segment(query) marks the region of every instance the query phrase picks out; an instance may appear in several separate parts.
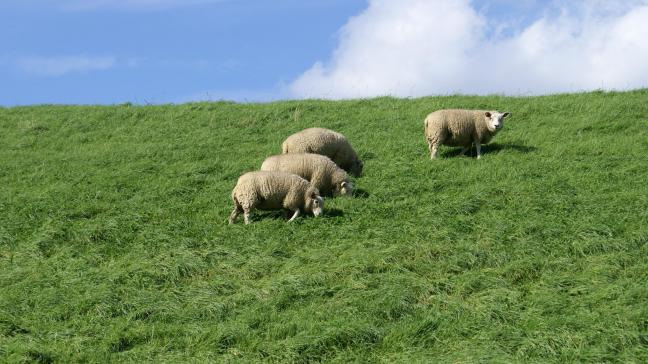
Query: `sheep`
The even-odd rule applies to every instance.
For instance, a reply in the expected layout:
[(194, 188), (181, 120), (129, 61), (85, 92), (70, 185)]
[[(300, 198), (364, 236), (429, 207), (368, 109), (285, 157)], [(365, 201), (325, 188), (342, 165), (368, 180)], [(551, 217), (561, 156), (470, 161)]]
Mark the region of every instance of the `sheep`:
[(331, 159), (323, 155), (307, 153), (291, 153), (271, 156), (266, 159), (261, 166), (261, 171), (282, 171), (295, 174), (309, 181), (316, 188), (320, 191), (322, 196), (336, 196), (338, 195), (351, 196), (353, 191), (353, 186), (348, 177), (346, 172), (335, 164)]
[(359, 178), (362, 173), (363, 163), (343, 134), (328, 129), (320, 128), (308, 128), (290, 136), (282, 143), (282, 153), (312, 153), (324, 155), (328, 157), (340, 167), (354, 176)]
[(443, 110), (438, 110), (428, 115), (424, 122), (424, 130), (430, 153), (431, 159), (435, 159), (438, 155), (438, 148), (441, 144), (451, 146), (459, 146), (463, 147), (461, 153), (463, 154), (468, 151), (474, 142), (477, 154), (477, 159), (481, 158), (481, 144), (487, 144), (503, 126), (503, 119), (511, 114), (507, 112), (502, 113), (495, 111), (471, 110), (445, 109)]
[(300, 215), (300, 211), (311, 212), (317, 217), (323, 214), (324, 203), (319, 191), (304, 179), (291, 173), (275, 171), (256, 171), (243, 174), (239, 179), (231, 194), (234, 204), (234, 208), (229, 219), (229, 224), (233, 224), (240, 213), (243, 212), (245, 225), (250, 223), (249, 217), (251, 210), (256, 209), (268, 210), (283, 209), (288, 210), (293, 213), (290, 222)]

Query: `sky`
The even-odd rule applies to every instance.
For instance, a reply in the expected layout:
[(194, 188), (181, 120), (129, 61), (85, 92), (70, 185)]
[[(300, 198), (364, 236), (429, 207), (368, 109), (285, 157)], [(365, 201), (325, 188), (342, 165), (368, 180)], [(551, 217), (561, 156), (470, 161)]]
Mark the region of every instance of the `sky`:
[(312, 98), (340, 99), (382, 96), (411, 97), (454, 94), (478, 94), (533, 95), (594, 90), (623, 90), (648, 87), (648, 0), (161, 0), (0, 0), (0, 106), (40, 104), (113, 104), (127, 102), (142, 104), (177, 103), (208, 100), (227, 100), (249, 102)]

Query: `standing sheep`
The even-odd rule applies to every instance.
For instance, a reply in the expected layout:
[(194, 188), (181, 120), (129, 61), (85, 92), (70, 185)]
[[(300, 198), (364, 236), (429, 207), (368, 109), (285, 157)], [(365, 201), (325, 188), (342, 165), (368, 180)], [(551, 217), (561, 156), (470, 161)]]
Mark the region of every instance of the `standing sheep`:
[(291, 153), (272, 156), (268, 157), (263, 163), (261, 167), (261, 171), (281, 171), (295, 174), (309, 181), (316, 188), (320, 191), (322, 196), (352, 195), (353, 186), (349, 180), (346, 172), (335, 164), (332, 160), (325, 156), (317, 154), (305, 153)]
[(301, 210), (305, 212), (311, 212), (316, 216), (320, 216), (323, 212), (323, 200), (316, 188), (311, 186), (308, 181), (294, 174), (282, 172), (255, 171), (246, 173), (240, 177), (232, 192), (234, 207), (229, 219), (229, 223), (233, 224), (240, 213), (243, 212), (245, 224), (249, 224), (249, 217), (251, 210), (256, 209), (268, 210), (285, 209), (294, 213), (289, 221), (293, 221), (299, 215)]
[(510, 114), (508, 112), (502, 113), (495, 111), (447, 109), (443, 110), (438, 110), (428, 115), (424, 122), (425, 130), (425, 134), (432, 160), (438, 156), (438, 148), (440, 145), (459, 146), (463, 147), (462, 154), (469, 150), (472, 144), (475, 144), (478, 160), (481, 156), (481, 144), (487, 144), (498, 131), (502, 129), (504, 118)]
[(362, 174), (363, 164), (350, 144), (342, 134), (328, 129), (320, 128), (308, 128), (290, 136), (282, 143), (282, 153), (312, 153), (324, 155), (328, 157), (340, 167), (358, 178)]

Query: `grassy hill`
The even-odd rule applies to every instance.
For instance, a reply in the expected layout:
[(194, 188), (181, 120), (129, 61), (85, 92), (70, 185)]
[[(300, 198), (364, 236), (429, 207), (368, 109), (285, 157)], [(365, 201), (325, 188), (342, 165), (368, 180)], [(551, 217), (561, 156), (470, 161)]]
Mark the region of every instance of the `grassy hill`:
[[(0, 108), (0, 362), (198, 361), (365, 362), (582, 362), (648, 362), (648, 90), (620, 93), (593, 93), (520, 98), (455, 96), (413, 99), (383, 98), (347, 101), (293, 101), (264, 104), (206, 103), (154, 106), (45, 106)], [(305, 217), (287, 225), (279, 213), (257, 213), (250, 226), (225, 224), (232, 207), (230, 193), (240, 174), (258, 168), (265, 157), (279, 152), (281, 141), (289, 134), (314, 125), (344, 132), (365, 162), (365, 175), (357, 180), (358, 196), (352, 199), (328, 199), (324, 218)], [(499, 109), (513, 112), (501, 133), (485, 148), (482, 159), (458, 156), (458, 148), (442, 147), (440, 160), (430, 161), (422, 130), (423, 118), (433, 110), (446, 107)]]

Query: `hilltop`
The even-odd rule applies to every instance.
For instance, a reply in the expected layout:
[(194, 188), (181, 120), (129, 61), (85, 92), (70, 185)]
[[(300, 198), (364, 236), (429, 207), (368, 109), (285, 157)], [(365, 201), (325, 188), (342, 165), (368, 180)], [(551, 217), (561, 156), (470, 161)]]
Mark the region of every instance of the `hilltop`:
[[(175, 105), (43, 106), (0, 108), (0, 360), (9, 362), (152, 361), (256, 361), (411, 362), (539, 361), (648, 362), (648, 163), (648, 89), (628, 92), (599, 92), (535, 97), (453, 96), (407, 99), (383, 98), (342, 101), (291, 101), (257, 104), (218, 102)], [(231, 190), (240, 174), (258, 168), (265, 157), (280, 152), (281, 141), (293, 132), (311, 126), (329, 127), (346, 135), (365, 162), (365, 175), (355, 181), (359, 190), (355, 199), (328, 199), (324, 218), (301, 218), (289, 225), (276, 213), (256, 213), (252, 225), (227, 225)], [(451, 107), (496, 109), (513, 113), (502, 130), (484, 150), (482, 160), (458, 156), (458, 148), (442, 147), (440, 160), (430, 161), (422, 130), (423, 119), (432, 110)]]

